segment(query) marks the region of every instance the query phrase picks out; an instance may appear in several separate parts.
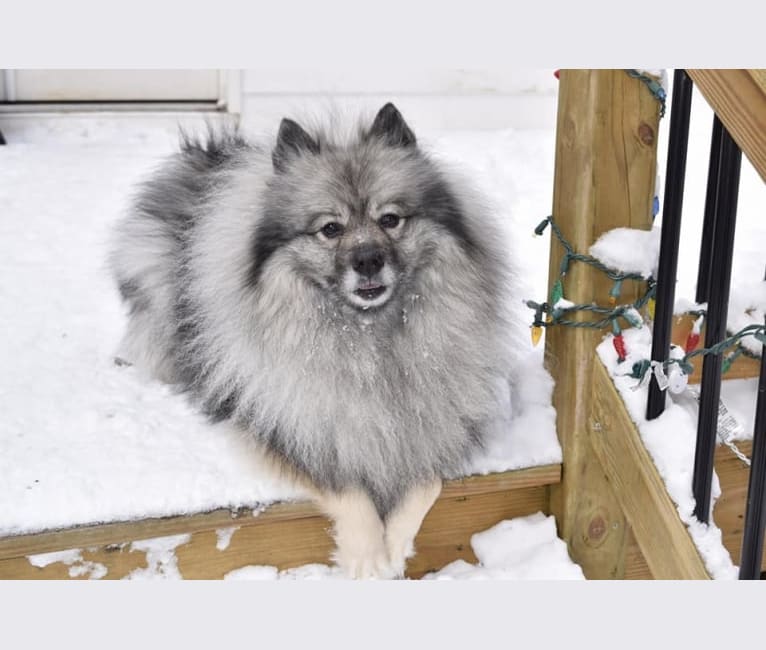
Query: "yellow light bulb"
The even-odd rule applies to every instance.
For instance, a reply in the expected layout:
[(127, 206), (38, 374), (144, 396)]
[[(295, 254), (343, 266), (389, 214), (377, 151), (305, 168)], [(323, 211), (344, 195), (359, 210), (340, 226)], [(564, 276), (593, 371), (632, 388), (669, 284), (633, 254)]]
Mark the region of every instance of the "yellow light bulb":
[(542, 334), (542, 326), (533, 325), (531, 328), (531, 338), (533, 346), (537, 346), (541, 338)]

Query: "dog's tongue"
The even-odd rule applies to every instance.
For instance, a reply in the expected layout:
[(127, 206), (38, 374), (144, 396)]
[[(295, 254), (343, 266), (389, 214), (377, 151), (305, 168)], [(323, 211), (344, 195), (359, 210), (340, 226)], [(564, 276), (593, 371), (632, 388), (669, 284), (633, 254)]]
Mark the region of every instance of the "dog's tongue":
[(377, 282), (371, 280), (367, 280), (359, 283), (358, 290), (366, 291), (381, 288), (383, 285)]

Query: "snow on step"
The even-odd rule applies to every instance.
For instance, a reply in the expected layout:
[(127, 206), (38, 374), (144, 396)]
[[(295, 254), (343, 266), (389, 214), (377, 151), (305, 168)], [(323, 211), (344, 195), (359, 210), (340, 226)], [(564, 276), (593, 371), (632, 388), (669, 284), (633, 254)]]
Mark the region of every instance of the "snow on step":
[[(478, 564), (471, 564), (463, 560), (453, 562), (437, 572), (424, 575), (423, 580), (490, 579), (521, 580), (545, 579), (562, 580), (585, 580), (582, 569), (569, 558), (566, 544), (557, 537), (555, 519), (539, 512), (532, 515), (503, 521), (489, 529), (472, 536), (471, 545), (478, 560)], [(321, 564), (310, 564), (280, 572), (273, 566), (249, 566), (234, 570), (223, 576), (227, 580), (248, 580), (343, 579), (342, 573), (336, 568)]]

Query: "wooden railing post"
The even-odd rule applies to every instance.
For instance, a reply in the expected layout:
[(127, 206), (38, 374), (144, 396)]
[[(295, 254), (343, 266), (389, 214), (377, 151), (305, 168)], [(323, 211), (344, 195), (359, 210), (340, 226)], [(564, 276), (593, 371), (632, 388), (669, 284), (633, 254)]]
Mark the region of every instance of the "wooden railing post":
[[(552, 213), (563, 234), (577, 252), (585, 253), (602, 233), (615, 227), (650, 228), (656, 169), (656, 147), (659, 119), (659, 103), (642, 82), (629, 76), (624, 70), (561, 70), (559, 91), (553, 205)], [(573, 559), (581, 565), (588, 578), (622, 578), (628, 526), (589, 441), (592, 377), (595, 349), (607, 331), (587, 328), (553, 327), (546, 332), (546, 366), (556, 381), (553, 401), (557, 411), (557, 428), (564, 456), (562, 483), (552, 489), (551, 504), (562, 538), (567, 542)], [(590, 266), (573, 262), (564, 281), (565, 297), (573, 302), (607, 304), (612, 281)], [(558, 277), (563, 248), (552, 236), (549, 278), (549, 287)], [(644, 287), (625, 281), (620, 302), (633, 301)]]

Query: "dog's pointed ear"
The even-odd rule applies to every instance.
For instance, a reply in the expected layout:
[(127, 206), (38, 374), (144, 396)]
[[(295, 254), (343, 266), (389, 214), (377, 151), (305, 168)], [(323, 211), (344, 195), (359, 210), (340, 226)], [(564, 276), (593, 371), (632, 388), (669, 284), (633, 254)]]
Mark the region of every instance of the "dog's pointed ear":
[(288, 164), (291, 157), (302, 155), (306, 153), (318, 154), (320, 150), (319, 143), (312, 138), (298, 123), (288, 118), (283, 118), (278, 132), (276, 145), (272, 153), (272, 160), (275, 171), (284, 172)]
[(410, 147), (416, 145), (416, 139), (414, 134), (404, 120), (401, 114), (393, 104), (389, 102), (380, 109), (369, 131), (369, 136), (381, 138), (385, 142), (391, 146)]

